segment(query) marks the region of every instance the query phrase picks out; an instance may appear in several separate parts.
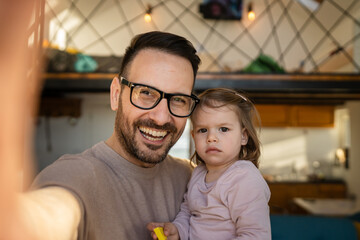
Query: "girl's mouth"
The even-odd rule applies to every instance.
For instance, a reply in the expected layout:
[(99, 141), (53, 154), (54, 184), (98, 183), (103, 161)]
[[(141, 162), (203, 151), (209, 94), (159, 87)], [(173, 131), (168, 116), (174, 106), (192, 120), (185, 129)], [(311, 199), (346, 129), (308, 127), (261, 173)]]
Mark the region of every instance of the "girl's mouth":
[(221, 150), (218, 150), (220, 149), (213, 147), (208, 148), (206, 149), (206, 153), (214, 153), (221, 152)]

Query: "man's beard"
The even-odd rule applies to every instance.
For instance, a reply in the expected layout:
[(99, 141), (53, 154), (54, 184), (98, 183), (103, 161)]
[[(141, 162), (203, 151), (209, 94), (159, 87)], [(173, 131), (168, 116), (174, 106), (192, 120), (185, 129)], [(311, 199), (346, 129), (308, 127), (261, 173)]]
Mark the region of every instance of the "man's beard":
[[(156, 164), (162, 162), (166, 157), (170, 149), (176, 142), (182, 133), (182, 131), (178, 131), (174, 124), (170, 123), (167, 123), (162, 126), (156, 125), (152, 119), (146, 119), (142, 120), (140, 119), (136, 121), (131, 124), (128, 119), (124, 115), (122, 109), (122, 104), (120, 99), (118, 110), (116, 114), (115, 130), (116, 134), (118, 140), (125, 150), (127, 152), (132, 156), (144, 163)], [(166, 145), (159, 145), (145, 144), (146, 149), (140, 150), (140, 143), (136, 139), (136, 132), (139, 131), (138, 126), (141, 126), (151, 128), (168, 132), (166, 138), (171, 138)], [(162, 152), (158, 153), (155, 151), (161, 148), (165, 149)]]

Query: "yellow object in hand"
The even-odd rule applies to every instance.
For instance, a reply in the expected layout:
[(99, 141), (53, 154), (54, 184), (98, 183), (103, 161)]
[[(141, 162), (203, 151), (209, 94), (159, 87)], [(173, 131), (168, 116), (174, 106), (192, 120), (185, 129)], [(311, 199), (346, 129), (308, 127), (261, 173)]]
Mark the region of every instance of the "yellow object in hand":
[(167, 238), (164, 234), (163, 229), (162, 227), (158, 227), (154, 229), (154, 231), (156, 235), (159, 240), (166, 240)]

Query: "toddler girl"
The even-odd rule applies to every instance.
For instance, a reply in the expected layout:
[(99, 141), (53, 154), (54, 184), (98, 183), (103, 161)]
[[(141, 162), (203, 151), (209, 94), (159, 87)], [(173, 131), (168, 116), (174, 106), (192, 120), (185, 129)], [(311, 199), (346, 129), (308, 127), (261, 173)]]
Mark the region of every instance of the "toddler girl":
[[(196, 152), (195, 153), (197, 165), (188, 184), (188, 190), (184, 197), (180, 212), (172, 223), (149, 223), (147, 228), (151, 231), (156, 227), (164, 227), (164, 232), (169, 240), (175, 239), (210, 240), (242, 239), (261, 240), (271, 239), (271, 233), (268, 202), (270, 197), (270, 192), (267, 184), (258, 169), (258, 159), (260, 155), (260, 144), (253, 121), (257, 115), (256, 109), (249, 99), (234, 90), (221, 88), (207, 90), (199, 95), (200, 101), (191, 118), (193, 128), (191, 132), (194, 140)], [(154, 233), (152, 233), (153, 238), (157, 239)]]

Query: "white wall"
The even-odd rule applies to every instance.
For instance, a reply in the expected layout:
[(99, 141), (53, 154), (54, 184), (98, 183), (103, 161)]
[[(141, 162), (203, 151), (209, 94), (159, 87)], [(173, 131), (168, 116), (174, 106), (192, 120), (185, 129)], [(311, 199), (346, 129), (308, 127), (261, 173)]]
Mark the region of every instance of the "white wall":
[(349, 110), (351, 132), (350, 133), (350, 139), (349, 164), (349, 169), (346, 170), (345, 175), (346, 181), (347, 179), (349, 193), (355, 195), (357, 199), (358, 204), (360, 205), (360, 189), (359, 185), (360, 181), (360, 101), (351, 101), (346, 104), (346, 106)]
[[(50, 138), (47, 137), (48, 132), (45, 118), (41, 117), (38, 122), (36, 130), (36, 156), (38, 163), (38, 168), (41, 169), (52, 162), (65, 153), (79, 153), (96, 143), (100, 141), (105, 140), (110, 137), (113, 130), (115, 115), (110, 108), (109, 99), (109, 94), (83, 94), (81, 95), (73, 95), (73, 97), (80, 97), (82, 100), (82, 105), (81, 109), (82, 113), (81, 117), (77, 119), (69, 119), (68, 117), (50, 118), (49, 120)], [(49, 144), (51, 144), (51, 150), (47, 149)]]
[(337, 129), (335, 128), (262, 128), (260, 136), (262, 144), (262, 155), (260, 159), (260, 168), (263, 173), (269, 175), (273, 175), (278, 180), (306, 180), (307, 175), (311, 174), (315, 174), (320, 177), (333, 178), (332, 168), (335, 161), (335, 151), (338, 146), (338, 138)]

